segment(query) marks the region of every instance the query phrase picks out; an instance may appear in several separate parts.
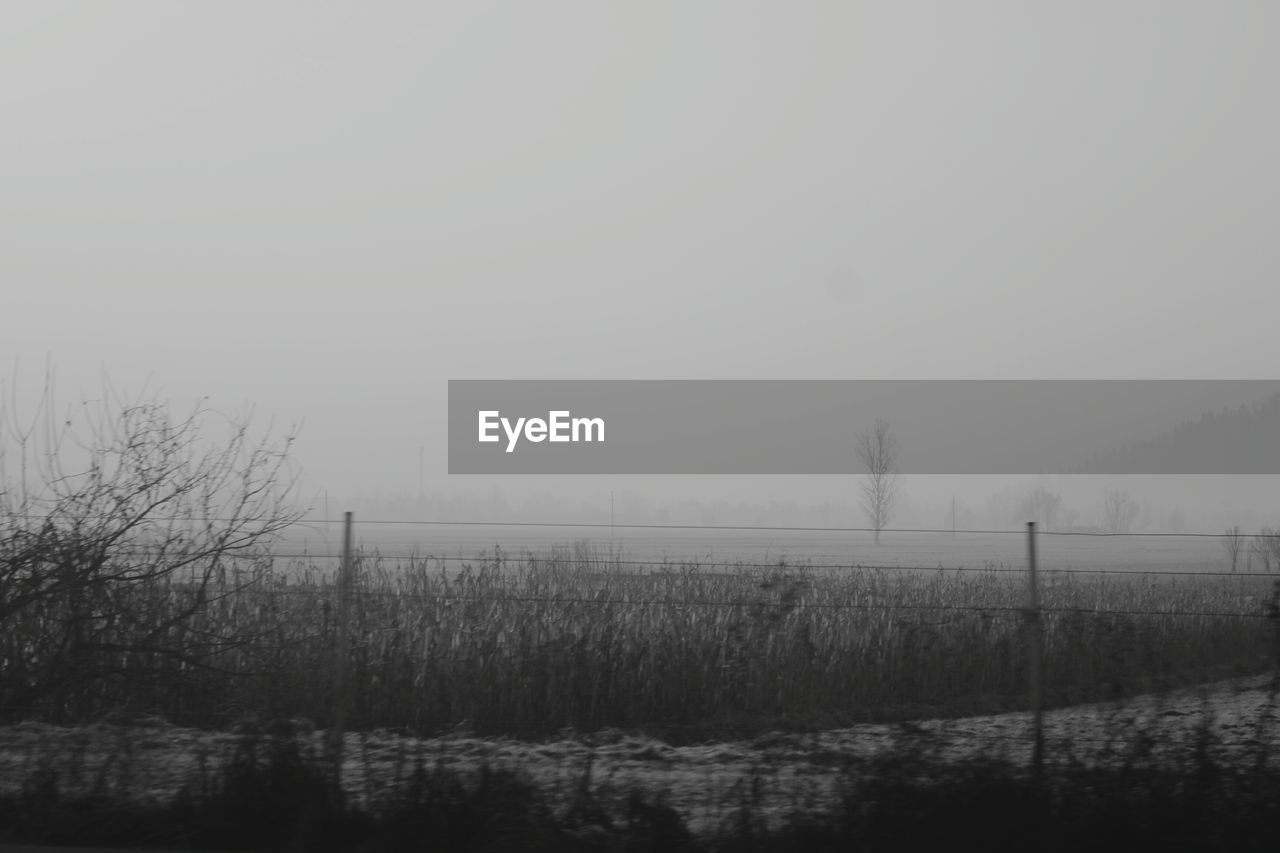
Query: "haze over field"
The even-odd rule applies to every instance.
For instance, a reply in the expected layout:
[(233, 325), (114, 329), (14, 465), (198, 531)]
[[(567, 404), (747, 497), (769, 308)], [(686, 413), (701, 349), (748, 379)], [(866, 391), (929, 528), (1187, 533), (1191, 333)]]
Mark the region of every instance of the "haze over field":
[[(1059, 6), (1013, 2), (592, 3), (256, 4), (91, 3), (46, 1), (8, 5), (0, 39), (0, 226), (2, 406), (32, 412), (51, 363), (63, 402), (100, 394), (102, 373), (126, 395), (162, 395), (183, 412), (202, 397), (222, 412), (253, 407), (257, 427), (303, 425), (296, 451), (305, 499), (319, 509), (513, 520), (571, 516), (635, 518), (713, 516), (718, 523), (861, 523), (856, 482), (838, 477), (448, 477), (444, 399), (447, 379), (1276, 379), (1280, 210), (1280, 126), (1270, 105), (1280, 65), (1268, 37), (1280, 27), (1280, 6), (1264, 3), (1089, 2)], [(991, 502), (1040, 486), (1058, 491), (1081, 525), (1096, 523), (1106, 489), (1128, 489), (1151, 529), (1203, 529), (1280, 523), (1280, 478), (1041, 478), (1018, 479), (908, 477), (898, 524), (945, 526), (953, 497), (985, 527)]]

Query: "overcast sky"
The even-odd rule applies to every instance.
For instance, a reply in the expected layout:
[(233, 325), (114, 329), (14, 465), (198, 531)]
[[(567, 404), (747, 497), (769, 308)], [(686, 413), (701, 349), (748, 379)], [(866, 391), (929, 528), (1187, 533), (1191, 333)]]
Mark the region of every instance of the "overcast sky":
[(63, 396), (95, 390), (102, 370), (121, 388), (236, 409), (252, 403), (258, 423), (304, 421), (297, 457), (310, 484), (347, 492), (416, 492), (421, 447), (429, 483), (445, 486), (445, 381), (451, 378), (1278, 378), (1280, 310), (1280, 122), (1274, 109), (1280, 5), (1264, 0), (1125, 2), (559, 2), (34, 2), (4, 4), (0, 19), (0, 345), (6, 389), (38, 387), (46, 359), (56, 367)]

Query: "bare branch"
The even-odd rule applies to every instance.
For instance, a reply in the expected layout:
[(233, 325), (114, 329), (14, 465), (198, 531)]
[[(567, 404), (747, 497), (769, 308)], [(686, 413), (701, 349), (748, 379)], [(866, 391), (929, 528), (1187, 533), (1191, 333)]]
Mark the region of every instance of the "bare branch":
[[(0, 634), (6, 638), (0, 677), (0, 712), (128, 672), (151, 678), (141, 661), (171, 660), (173, 677), (193, 669), (218, 669), (217, 656), (248, 641), (193, 628), (208, 605), (207, 585), (231, 563), (263, 557), (276, 537), (304, 515), (291, 504), (297, 482), (289, 474), (287, 457), (294, 438), (250, 440), (247, 424), (198, 406), (178, 422), (159, 401), (124, 401), (106, 384), (101, 400), (83, 402), (64, 417), (55, 418), (51, 371), (38, 409), (44, 423), (19, 421), (15, 412), (0, 412)], [(229, 424), (228, 436), (222, 444), (208, 442), (203, 429), (215, 417)], [(5, 453), (17, 454), (18, 476), (10, 478)], [(190, 575), (195, 585), (179, 589), (171, 580)]]

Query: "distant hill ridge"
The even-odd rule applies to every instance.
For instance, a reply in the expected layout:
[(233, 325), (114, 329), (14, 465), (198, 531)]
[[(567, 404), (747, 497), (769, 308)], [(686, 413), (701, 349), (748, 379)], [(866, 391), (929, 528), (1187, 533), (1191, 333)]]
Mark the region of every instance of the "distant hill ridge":
[(1183, 422), (1171, 430), (1151, 439), (1126, 445), (1106, 455), (1095, 455), (1071, 474), (1104, 474), (1113, 473), (1136, 474), (1280, 474), (1280, 392), (1266, 399), (1246, 406), (1202, 414), (1198, 420)]

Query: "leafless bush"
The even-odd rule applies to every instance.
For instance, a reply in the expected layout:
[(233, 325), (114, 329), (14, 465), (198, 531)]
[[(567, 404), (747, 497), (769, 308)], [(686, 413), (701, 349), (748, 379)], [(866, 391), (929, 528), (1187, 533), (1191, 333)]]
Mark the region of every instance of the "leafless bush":
[[(107, 386), (101, 400), (85, 401), (65, 415), (55, 415), (51, 379), (47, 382), (36, 416), (24, 425), (13, 411), (0, 411), (0, 664), (0, 716), (28, 713), (39, 707), (48, 717), (74, 716), (87, 697), (126, 696), (110, 686), (172, 683), (210, 665), (218, 653), (244, 639), (208, 630), (192, 630), (193, 618), (207, 606), (212, 581), (223, 587), (255, 559), (265, 558), (265, 546), (301, 515), (288, 506), (293, 484), (284, 477), (291, 434), (280, 447), (250, 438), (245, 424), (200, 407), (181, 420), (171, 418), (166, 405), (155, 401), (127, 402)], [(222, 442), (203, 441), (200, 427), (217, 419), (230, 426)]]

